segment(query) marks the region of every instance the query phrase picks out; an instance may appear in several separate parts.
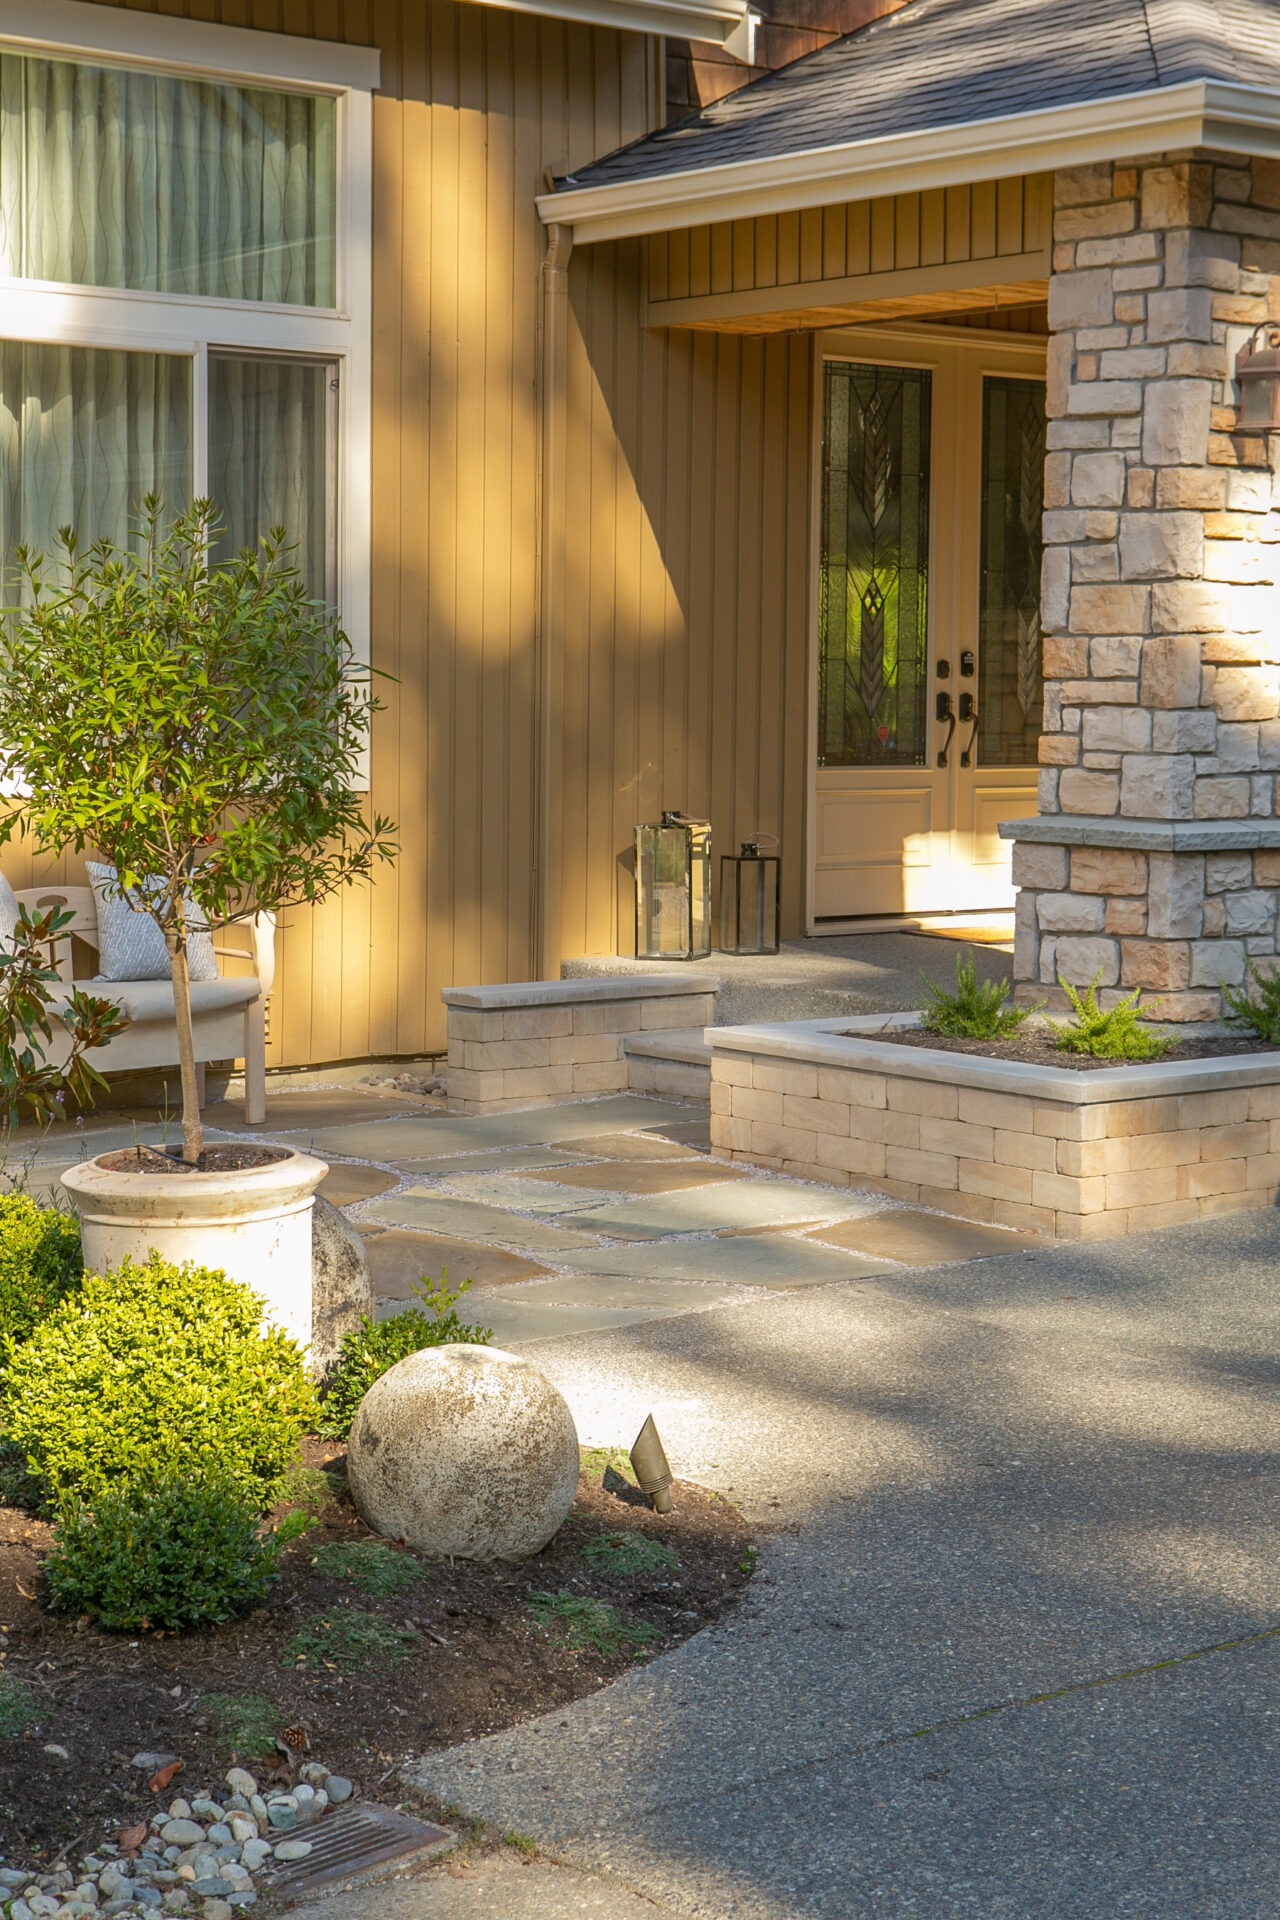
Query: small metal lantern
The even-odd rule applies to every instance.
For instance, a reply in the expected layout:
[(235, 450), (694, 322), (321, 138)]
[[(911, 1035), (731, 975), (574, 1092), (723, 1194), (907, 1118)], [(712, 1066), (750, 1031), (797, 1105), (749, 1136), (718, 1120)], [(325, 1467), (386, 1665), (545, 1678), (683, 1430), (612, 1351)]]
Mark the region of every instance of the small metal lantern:
[(666, 960), (686, 960), (708, 956), (711, 950), (710, 873), (710, 823), (694, 820), (677, 811), (664, 810), (660, 823), (636, 825), (636, 957)]
[(721, 856), (720, 919), (720, 950), (732, 954), (771, 954), (780, 951), (780, 857), (761, 852), (759, 839), (743, 842), (739, 856)]
[(1240, 393), (1238, 424), (1240, 432), (1280, 432), (1280, 326), (1268, 325), (1257, 328), (1250, 341), (1236, 355), (1236, 372)]

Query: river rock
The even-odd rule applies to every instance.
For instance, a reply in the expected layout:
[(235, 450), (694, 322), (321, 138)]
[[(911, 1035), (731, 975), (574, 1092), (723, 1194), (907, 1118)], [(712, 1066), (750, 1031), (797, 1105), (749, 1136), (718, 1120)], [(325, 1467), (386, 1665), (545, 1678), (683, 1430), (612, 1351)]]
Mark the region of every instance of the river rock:
[(205, 1837), (203, 1829), (195, 1822), (187, 1818), (169, 1818), (161, 1829), (161, 1838), (167, 1846), (189, 1847), (201, 1843)]
[(373, 1285), (363, 1241), (336, 1207), (318, 1196), (314, 1203), (312, 1219), (312, 1335), (308, 1367), (313, 1376), (321, 1380), (336, 1361), (343, 1336), (358, 1327), (363, 1318), (374, 1318), (375, 1306)]
[(461, 1343), (421, 1350), (406, 1357), (375, 1382), (359, 1405), (348, 1443), (348, 1478), (357, 1509), (374, 1530), (426, 1554), (484, 1561), (517, 1561), (540, 1551), (560, 1528), (572, 1507), (579, 1476), (579, 1440), (566, 1400), (539, 1369), (521, 1356), (499, 1349)]

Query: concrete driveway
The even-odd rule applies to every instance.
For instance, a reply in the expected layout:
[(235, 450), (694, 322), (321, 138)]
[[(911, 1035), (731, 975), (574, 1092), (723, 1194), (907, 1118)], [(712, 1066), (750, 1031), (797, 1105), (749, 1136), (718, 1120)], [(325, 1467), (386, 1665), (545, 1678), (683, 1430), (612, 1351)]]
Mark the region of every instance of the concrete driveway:
[(509, 1915), (680, 1913), (755, 1920), (994, 1920), (1193, 1920), (1278, 1914), (1276, 1774), (1280, 1753), (1280, 1555), (1277, 1551), (1277, 1285), (1280, 1221), (1260, 1215), (1082, 1251), (1062, 1248), (773, 1296), (752, 1304), (537, 1345), (537, 1358), (568, 1394), (587, 1442), (621, 1441), (654, 1408), (678, 1472), (727, 1489), (761, 1527), (760, 1576), (738, 1616), (591, 1699), (498, 1736), (422, 1761), (413, 1778), (438, 1797), (535, 1838), (567, 1865), (493, 1868), (505, 1881), (401, 1890), (405, 1918), (486, 1910)]

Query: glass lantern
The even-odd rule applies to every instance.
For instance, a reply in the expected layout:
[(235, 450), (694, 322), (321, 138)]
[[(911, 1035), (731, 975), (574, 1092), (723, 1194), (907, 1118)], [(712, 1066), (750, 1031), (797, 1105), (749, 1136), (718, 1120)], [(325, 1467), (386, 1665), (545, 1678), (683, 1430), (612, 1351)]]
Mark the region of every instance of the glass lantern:
[(659, 823), (636, 825), (636, 952), (639, 959), (686, 960), (708, 956), (711, 951), (710, 875), (710, 824), (667, 809)]
[(729, 954), (758, 955), (778, 953), (780, 942), (780, 857), (761, 852), (758, 841), (746, 841), (737, 856), (721, 856), (720, 915), (720, 950)]

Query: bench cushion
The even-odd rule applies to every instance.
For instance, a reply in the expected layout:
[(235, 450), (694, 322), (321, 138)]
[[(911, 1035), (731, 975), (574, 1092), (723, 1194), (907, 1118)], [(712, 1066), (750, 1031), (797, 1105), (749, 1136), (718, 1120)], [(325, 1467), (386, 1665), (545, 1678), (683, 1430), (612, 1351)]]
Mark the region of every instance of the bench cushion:
[[(75, 983), (84, 991), (106, 999), (119, 1006), (127, 1020), (136, 1025), (155, 1021), (174, 1022), (174, 1002), (171, 980), (95, 981)], [(191, 986), (192, 1013), (197, 1020), (202, 1014), (218, 1013), (247, 1006), (259, 996), (260, 984), (255, 977), (221, 978), (209, 981), (193, 982)], [(70, 999), (70, 988), (53, 991), (54, 1004)]]

